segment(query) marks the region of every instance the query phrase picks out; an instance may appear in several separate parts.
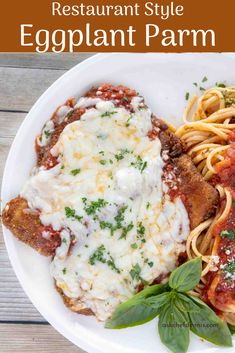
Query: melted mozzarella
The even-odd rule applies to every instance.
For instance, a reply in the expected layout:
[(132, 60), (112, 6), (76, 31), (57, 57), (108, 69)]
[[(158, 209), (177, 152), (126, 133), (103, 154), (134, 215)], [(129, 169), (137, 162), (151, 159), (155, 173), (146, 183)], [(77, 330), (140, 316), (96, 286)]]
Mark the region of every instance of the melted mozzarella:
[[(175, 268), (178, 254), (186, 249), (184, 243), (189, 231), (189, 222), (187, 213), (181, 199), (177, 197), (173, 203), (167, 193), (168, 189), (162, 180), (164, 162), (161, 157), (161, 144), (159, 139), (150, 140), (147, 135), (151, 128), (151, 112), (141, 105), (142, 99), (138, 97), (132, 100), (133, 114), (123, 108), (116, 108), (111, 101), (93, 100), (85, 98), (79, 100), (78, 105), (86, 107), (96, 103), (94, 108), (87, 109), (80, 119), (66, 126), (51, 153), (58, 158), (60, 164), (49, 170), (41, 168), (26, 182), (21, 194), (28, 202), (31, 208), (41, 210), (41, 220), (44, 225), (52, 225), (55, 230), (61, 230), (62, 241), (51, 264), (51, 272), (57, 284), (69, 298), (79, 298), (79, 308), (90, 308), (96, 315), (99, 320), (107, 320), (117, 305), (132, 296), (141, 282), (150, 283), (161, 274), (166, 275)], [(68, 251), (71, 237), (76, 240), (68, 256)]]

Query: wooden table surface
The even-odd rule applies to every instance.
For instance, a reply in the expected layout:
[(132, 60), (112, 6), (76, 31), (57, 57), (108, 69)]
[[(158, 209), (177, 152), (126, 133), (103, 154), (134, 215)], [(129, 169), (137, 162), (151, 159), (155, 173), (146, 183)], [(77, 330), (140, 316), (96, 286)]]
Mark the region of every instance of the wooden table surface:
[[(3, 169), (13, 139), (20, 125), (30, 108), (41, 94), (58, 78), (71, 67), (89, 57), (92, 54), (69, 54), (0, 54), (0, 184), (1, 184)], [(72, 344), (64, 338), (51, 327), (37, 311), (26, 296), (17, 279), (9, 262), (2, 235), (2, 229), (0, 229), (0, 353), (7, 353), (84, 353), (83, 351)]]

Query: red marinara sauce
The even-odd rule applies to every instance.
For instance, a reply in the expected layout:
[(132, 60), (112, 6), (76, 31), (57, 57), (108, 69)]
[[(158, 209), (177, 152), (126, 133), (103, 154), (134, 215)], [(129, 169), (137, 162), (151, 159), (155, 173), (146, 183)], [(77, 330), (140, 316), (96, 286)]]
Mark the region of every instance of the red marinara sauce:
[[(231, 145), (227, 151), (224, 160), (216, 165), (216, 169), (217, 173), (215, 177), (212, 181), (215, 184), (219, 184), (228, 189), (232, 196), (232, 206), (226, 218), (222, 221), (216, 224), (213, 229), (213, 236), (215, 237), (214, 252), (219, 257), (216, 266), (218, 270), (214, 272), (210, 272), (208, 276), (209, 284), (208, 297), (213, 300), (214, 306), (223, 311), (229, 304), (235, 303), (235, 144), (234, 140), (235, 134), (231, 133), (232, 141)], [(226, 204), (225, 200), (223, 200), (220, 205), (221, 209), (224, 209)]]

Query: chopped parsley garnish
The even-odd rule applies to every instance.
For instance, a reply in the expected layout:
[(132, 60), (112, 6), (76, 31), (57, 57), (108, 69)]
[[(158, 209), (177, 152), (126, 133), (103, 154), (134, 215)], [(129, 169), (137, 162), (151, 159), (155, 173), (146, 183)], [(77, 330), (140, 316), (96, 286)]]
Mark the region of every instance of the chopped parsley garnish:
[(145, 232), (145, 228), (142, 223), (143, 222), (139, 222), (137, 226), (137, 229), (138, 239), (140, 239), (142, 243), (145, 243), (146, 241), (144, 238)]
[(91, 201), (89, 205), (87, 204), (87, 200), (86, 198), (82, 198), (82, 200), (85, 206), (84, 209), (88, 216), (93, 214), (93, 215), (102, 208), (103, 208), (109, 203), (103, 199), (100, 198), (96, 201)]
[(141, 271), (141, 269), (138, 263), (131, 269), (130, 274), (132, 279), (137, 281), (141, 280), (141, 275), (140, 277)]
[(70, 173), (71, 175), (75, 176), (80, 173), (81, 170), (79, 168), (77, 169), (71, 170)]
[(207, 90), (203, 87), (198, 88), (201, 90), (199, 91), (203, 91)]
[(128, 97), (123, 97), (123, 100), (127, 102), (129, 102), (129, 101)]
[(62, 240), (63, 243), (67, 244), (67, 240), (68, 239), (64, 238)]
[(65, 275), (67, 271), (67, 269), (65, 268), (63, 268), (62, 273)]
[(101, 160), (98, 162), (102, 165), (106, 165), (107, 163), (107, 161), (105, 160)]
[(111, 179), (113, 179), (113, 175), (111, 171), (109, 172), (108, 173), (108, 177)]
[(97, 261), (108, 265), (111, 269), (118, 273), (120, 273), (120, 271), (116, 266), (113, 257), (108, 253), (105, 258), (105, 253), (107, 253), (107, 252), (104, 245), (100, 245), (96, 250), (90, 257), (89, 260), (89, 264), (94, 265)]
[(124, 239), (122, 238), (126, 239), (126, 237), (128, 233), (128, 232), (132, 230), (134, 226), (133, 222), (130, 222), (128, 225), (122, 228), (122, 233), (120, 237), (120, 239)]
[(145, 228), (142, 223), (143, 222), (139, 222), (138, 224), (137, 231), (138, 234), (143, 236), (145, 233)]
[(131, 166), (133, 166), (138, 169), (139, 169), (141, 173), (142, 173), (147, 166), (147, 161), (143, 161), (141, 157), (139, 156), (137, 156), (136, 159), (136, 161), (131, 163)]
[(116, 230), (115, 224), (114, 226), (112, 223), (104, 221), (100, 221), (100, 228), (103, 229), (110, 229), (111, 235), (113, 235), (115, 230)]
[(198, 85), (195, 81), (193, 84), (196, 88)]
[(149, 209), (151, 205), (150, 202), (147, 202), (146, 207), (146, 209)]
[(118, 112), (115, 111), (108, 111), (104, 113), (100, 116), (103, 117), (110, 117)]
[(98, 261), (103, 263), (107, 262), (106, 261), (104, 257), (104, 253), (106, 249), (105, 249), (104, 245), (100, 245), (102, 246), (99, 246), (95, 252), (90, 256), (89, 260), (89, 264), (94, 265), (96, 261)]
[(154, 264), (152, 261), (150, 262), (148, 262), (148, 266), (152, 268)]
[(203, 77), (202, 82), (204, 82), (208, 81), (208, 79), (205, 75), (204, 78)]
[(107, 265), (113, 270), (118, 273), (120, 273), (120, 271), (116, 266), (113, 258), (110, 254), (109, 257), (110, 257), (107, 261)]
[(217, 83), (217, 81), (215, 85), (218, 87), (222, 88), (226, 88), (226, 85), (223, 83)]
[(186, 101), (190, 100), (189, 99), (189, 95), (190, 96), (189, 92), (186, 92), (185, 97)]
[(125, 126), (128, 127), (130, 126), (130, 121), (132, 117), (131, 115), (127, 120)]
[(115, 157), (117, 161), (119, 161), (123, 159), (124, 159), (124, 155), (129, 153), (130, 151), (127, 149), (121, 149), (119, 153), (114, 155), (116, 156)]
[(79, 221), (81, 221), (83, 217), (76, 214), (76, 213), (75, 209), (73, 209), (69, 207), (65, 207), (65, 213), (67, 218), (71, 218), (75, 219)]
[(116, 229), (120, 229), (122, 227), (122, 223), (124, 220), (124, 214), (126, 210), (129, 207), (127, 206), (122, 206), (118, 211), (117, 215), (114, 218), (117, 224), (117, 226), (118, 228)]
[(227, 272), (233, 274), (235, 271), (235, 261), (231, 261), (233, 262), (230, 262), (227, 264), (226, 265), (223, 269), (223, 272)]
[(63, 165), (62, 164), (61, 169), (64, 169), (66, 167)]
[(100, 228), (103, 229), (109, 229), (112, 237), (116, 230), (122, 230), (121, 235), (119, 239), (126, 239), (128, 232), (132, 230), (134, 226), (133, 222), (131, 222), (127, 225), (123, 225), (124, 218), (124, 214), (127, 208), (127, 206), (121, 206), (123, 207), (119, 208), (117, 214), (114, 218), (114, 223), (109, 222), (105, 221), (100, 221)]
[(99, 151), (99, 154), (104, 155), (104, 151)]
[(131, 248), (133, 249), (137, 249), (138, 247), (137, 243), (133, 243), (132, 245), (131, 243)]
[(221, 235), (222, 238), (226, 238), (230, 240), (231, 240), (235, 239), (235, 230), (231, 229), (229, 230), (225, 230), (221, 231), (220, 235)]
[(46, 130), (45, 129), (44, 133), (47, 139), (50, 137), (51, 133), (50, 131)]

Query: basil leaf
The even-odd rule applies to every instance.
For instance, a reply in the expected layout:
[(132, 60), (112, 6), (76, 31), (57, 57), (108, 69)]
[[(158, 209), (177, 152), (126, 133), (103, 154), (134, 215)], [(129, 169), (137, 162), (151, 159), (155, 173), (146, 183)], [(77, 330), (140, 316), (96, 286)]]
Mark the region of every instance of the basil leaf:
[(170, 292), (167, 292), (160, 294), (156, 296), (150, 297), (146, 299), (145, 298), (145, 303), (148, 305), (152, 306), (154, 308), (159, 309), (169, 301), (171, 300), (171, 296), (172, 297)]
[(145, 299), (149, 297), (157, 295), (170, 290), (168, 284), (155, 284), (157, 285), (147, 286), (142, 290), (138, 293), (134, 295), (131, 299), (128, 300), (128, 302), (132, 300), (141, 299)]
[(192, 299), (200, 309), (198, 312), (189, 312), (190, 324), (191, 331), (198, 336), (203, 338), (206, 340), (219, 346), (225, 346), (229, 347), (233, 345), (232, 344), (231, 334), (227, 325), (215, 314), (213, 310), (209, 308), (206, 304), (196, 297), (189, 295), (187, 296)]
[(188, 297), (184, 294), (180, 293), (176, 293), (176, 296), (177, 300), (175, 304), (178, 308), (180, 311), (187, 312), (198, 312), (200, 309), (192, 299)]
[(112, 315), (112, 317), (106, 321), (105, 328), (119, 329), (134, 326), (140, 325), (147, 322), (151, 320), (158, 315), (159, 309), (157, 306), (153, 307), (145, 301), (148, 298), (160, 294), (164, 292), (168, 289), (168, 286), (159, 284), (160, 285), (155, 285), (147, 287), (142, 291), (133, 296), (132, 298), (123, 303), (118, 306)]
[(163, 344), (174, 353), (186, 353), (188, 349), (189, 343), (189, 321), (188, 314), (179, 310), (175, 305), (173, 300), (169, 306), (169, 304), (163, 307), (159, 316), (158, 327), (160, 338)]
[(232, 335), (235, 334), (235, 325), (228, 324), (228, 327)]
[(201, 258), (196, 258), (185, 263), (172, 272), (169, 279), (169, 283), (170, 287), (177, 290), (177, 291), (186, 292), (192, 289), (199, 283), (201, 275), (202, 269), (202, 262)]

